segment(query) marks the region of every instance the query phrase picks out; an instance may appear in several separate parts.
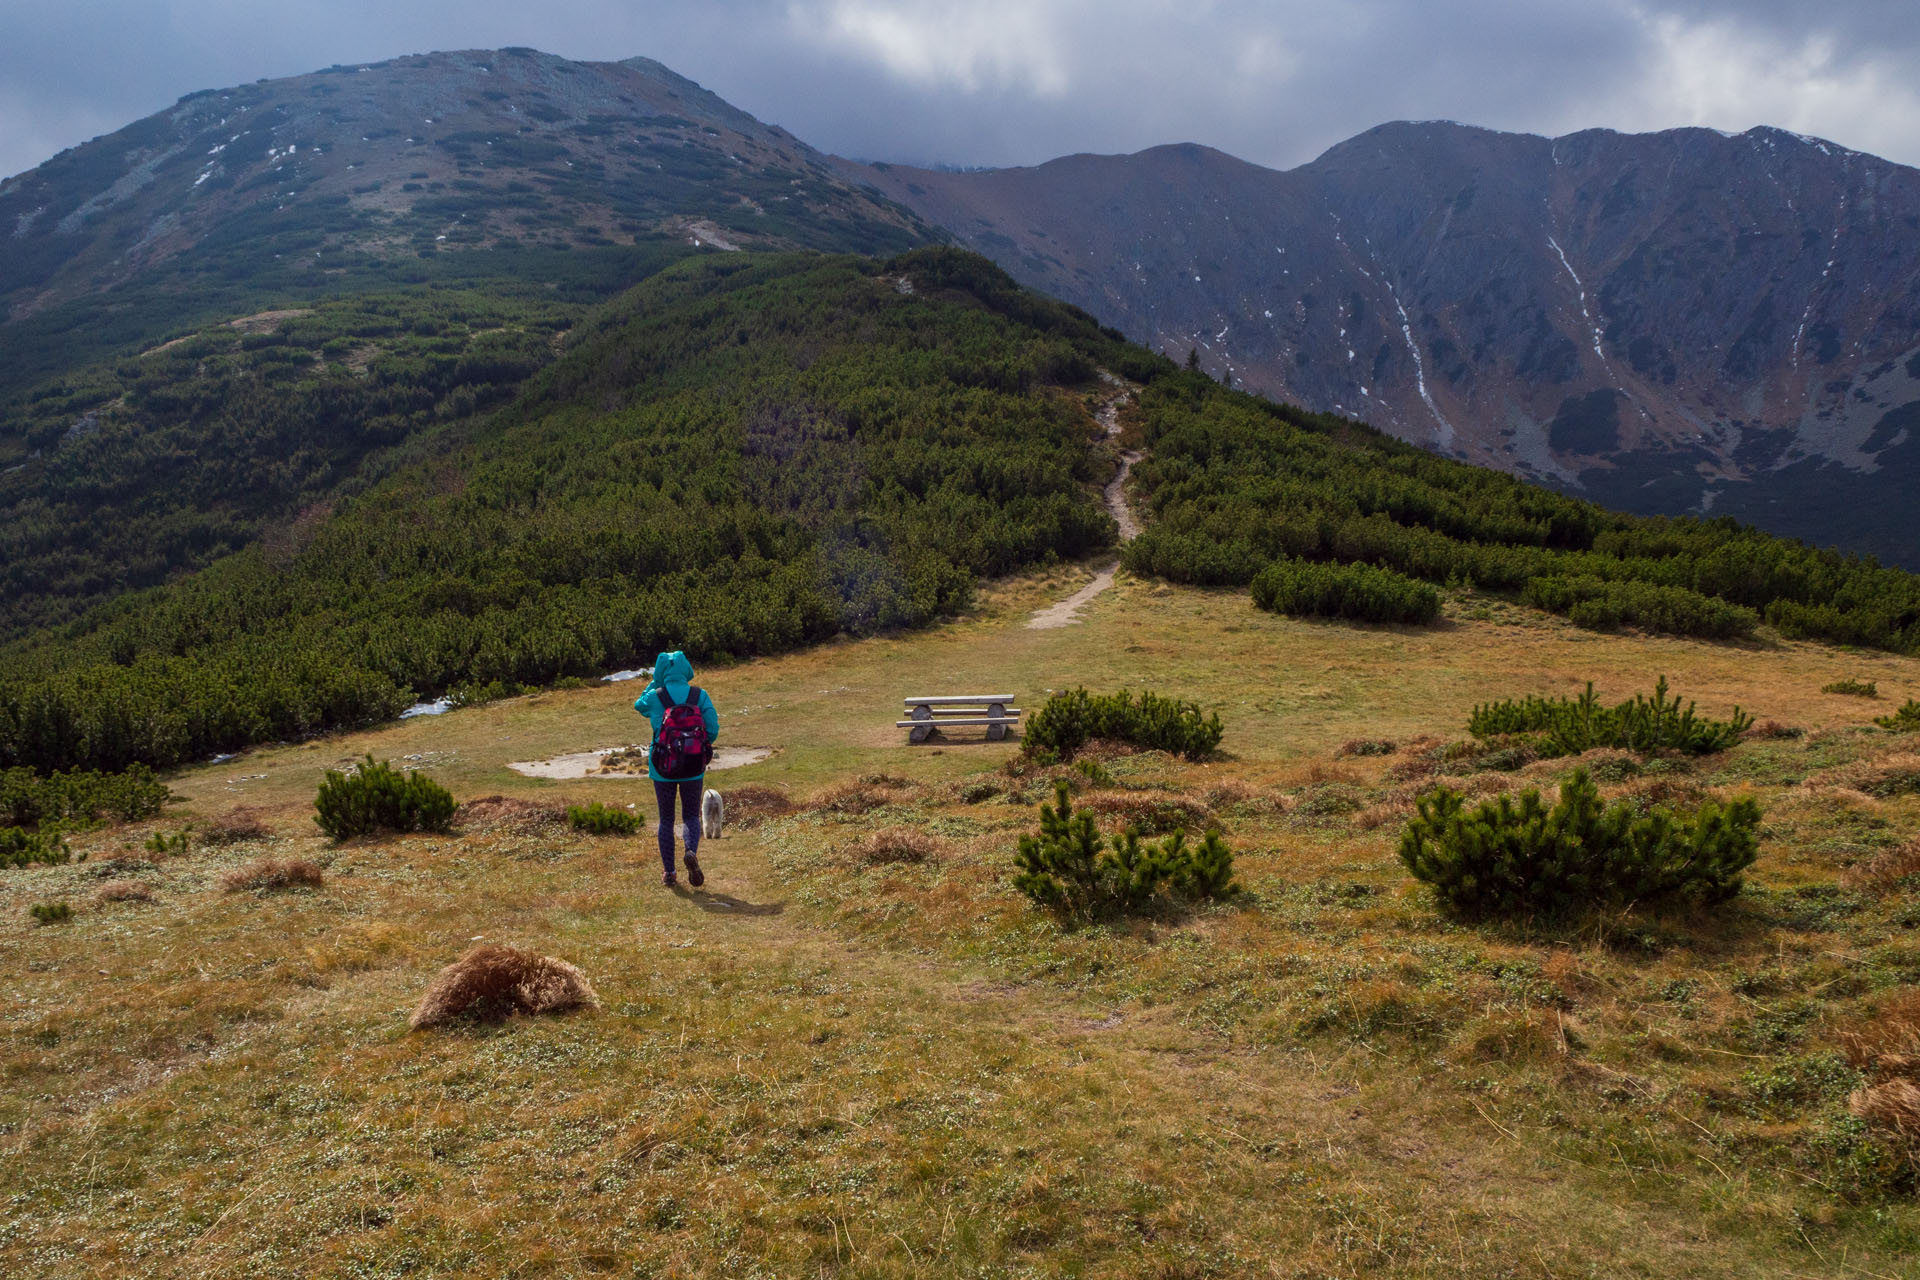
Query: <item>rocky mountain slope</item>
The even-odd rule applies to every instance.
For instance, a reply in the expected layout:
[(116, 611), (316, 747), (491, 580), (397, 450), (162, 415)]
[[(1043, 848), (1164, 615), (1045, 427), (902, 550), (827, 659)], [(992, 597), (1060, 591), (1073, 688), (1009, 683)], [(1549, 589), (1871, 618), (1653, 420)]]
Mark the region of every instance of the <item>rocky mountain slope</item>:
[(17, 320), (66, 299), (158, 274), (213, 275), (293, 269), (313, 287), (367, 259), (413, 258), (459, 248), (603, 246), (663, 235), (721, 246), (896, 250), (924, 238), (911, 214), (848, 183), (816, 151), (646, 58), (616, 63), (578, 63), (524, 49), (429, 54), (190, 95), (171, 108), (67, 152), (0, 185), (0, 316)]
[(1902, 510), (1920, 474), (1920, 172), (1772, 128), (1731, 137), (1695, 128), (1632, 137), (1597, 129), (1553, 140), (1433, 122), (1383, 125), (1290, 172), (1271, 171), (1199, 146), (1172, 146), (1128, 156), (1072, 156), (1032, 168), (957, 174), (875, 165), (854, 172), (1033, 285), (1086, 308), (1135, 337), (1272, 396), (1355, 416), (1441, 452), (1503, 467), (1639, 511), (1734, 513), (1776, 530), (1920, 563), (1920, 549)]

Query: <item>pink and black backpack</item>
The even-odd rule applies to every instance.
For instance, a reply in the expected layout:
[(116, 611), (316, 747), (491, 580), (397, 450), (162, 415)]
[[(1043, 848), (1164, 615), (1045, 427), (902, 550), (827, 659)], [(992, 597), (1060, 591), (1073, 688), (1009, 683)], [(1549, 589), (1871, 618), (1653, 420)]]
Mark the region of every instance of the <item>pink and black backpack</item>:
[(675, 703), (665, 687), (657, 690), (666, 713), (650, 750), (650, 764), (661, 777), (670, 780), (685, 780), (702, 775), (711, 759), (712, 749), (699, 705), (702, 690), (691, 686), (685, 702)]

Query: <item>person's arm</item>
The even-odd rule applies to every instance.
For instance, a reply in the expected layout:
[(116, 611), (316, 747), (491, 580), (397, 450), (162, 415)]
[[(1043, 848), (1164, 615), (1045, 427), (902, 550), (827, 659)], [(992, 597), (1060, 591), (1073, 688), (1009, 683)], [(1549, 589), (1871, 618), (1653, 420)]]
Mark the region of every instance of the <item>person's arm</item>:
[(717, 742), (719, 727), (719, 719), (717, 711), (709, 695), (702, 688), (701, 699), (703, 720), (707, 733), (709, 744)]

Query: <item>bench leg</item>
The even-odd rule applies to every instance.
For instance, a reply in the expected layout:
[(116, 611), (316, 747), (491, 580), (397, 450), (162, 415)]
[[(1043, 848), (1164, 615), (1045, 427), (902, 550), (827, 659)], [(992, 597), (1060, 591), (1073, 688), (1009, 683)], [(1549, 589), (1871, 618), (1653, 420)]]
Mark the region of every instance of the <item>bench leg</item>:
[(920, 744), (926, 742), (932, 734), (933, 726), (929, 725), (916, 725), (909, 730), (909, 744)]
[(996, 742), (1004, 740), (1007, 735), (1007, 725), (1000, 723), (987, 726), (987, 741)]

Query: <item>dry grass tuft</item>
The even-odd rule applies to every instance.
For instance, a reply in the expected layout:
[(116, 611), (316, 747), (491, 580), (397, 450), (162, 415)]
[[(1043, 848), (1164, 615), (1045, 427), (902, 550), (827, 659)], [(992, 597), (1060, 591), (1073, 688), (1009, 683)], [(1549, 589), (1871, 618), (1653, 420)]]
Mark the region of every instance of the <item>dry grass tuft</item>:
[(1411, 798), (1396, 795), (1366, 807), (1356, 813), (1353, 820), (1359, 830), (1372, 831), (1384, 826), (1403, 824), (1416, 810)]
[(1078, 807), (1095, 813), (1124, 827), (1137, 827), (1144, 835), (1159, 835), (1182, 829), (1196, 835), (1205, 830), (1214, 815), (1199, 800), (1162, 790), (1096, 791), (1084, 796)]
[(1866, 1023), (1838, 1034), (1836, 1041), (1851, 1065), (1871, 1075), (1912, 1075), (1920, 1078), (1920, 990), (1909, 990), (1882, 1008)]
[(408, 1021), (414, 1031), (440, 1025), (462, 1016), (489, 1019), (503, 1018), (516, 1011), (529, 1014), (555, 1013), (580, 1008), (598, 1008), (599, 997), (582, 972), (567, 962), (510, 947), (484, 944), (474, 947), (438, 974)]
[(944, 849), (940, 841), (922, 832), (907, 827), (890, 827), (874, 832), (854, 846), (852, 851), (855, 859), (870, 865), (903, 864), (921, 864), (938, 858)]
[(1695, 782), (1683, 778), (1653, 777), (1636, 780), (1622, 791), (1622, 796), (1646, 808), (1692, 809), (1712, 798), (1711, 791)]
[(1920, 1159), (1920, 991), (1910, 990), (1890, 1003), (1859, 1028), (1839, 1033), (1836, 1040), (1850, 1064), (1867, 1075), (1869, 1081), (1853, 1092), (1848, 1099), (1849, 1110), (1873, 1127), (1889, 1131), (1913, 1145), (1914, 1158)]
[(1805, 729), (1791, 726), (1774, 719), (1764, 719), (1749, 727), (1743, 736), (1748, 739), (1759, 740), (1771, 740), (1799, 738), (1805, 736)]
[(566, 813), (563, 806), (547, 805), (523, 799), (494, 795), (464, 802), (457, 810), (455, 821), (463, 830), (502, 831), (525, 835), (539, 835), (552, 834), (566, 828)]
[(225, 813), (207, 821), (197, 834), (200, 841), (208, 845), (221, 846), (268, 838), (273, 833), (262, 817), (259, 809), (249, 806), (236, 806)]
[(1142, 748), (1124, 741), (1100, 738), (1095, 738), (1084, 743), (1073, 755), (1074, 760), (1089, 759), (1101, 762), (1142, 754)]
[(298, 859), (290, 860), (258, 859), (233, 870), (221, 877), (220, 883), (223, 890), (229, 892), (252, 890), (269, 891), (297, 887), (320, 888), (324, 879), (321, 868), (312, 862)]
[(727, 823), (730, 827), (749, 828), (767, 819), (785, 816), (794, 812), (800, 807), (784, 792), (768, 786), (748, 784), (723, 791)]
[[(828, 789), (814, 798), (811, 807), (822, 811), (848, 816), (858, 816), (900, 801), (913, 786), (909, 781), (882, 774), (875, 774), (854, 782), (845, 783)], [(885, 779), (876, 782), (869, 779)]]
[(1884, 850), (1851, 870), (1848, 877), (1851, 882), (1877, 896), (1883, 897), (1893, 892), (1902, 880), (1920, 875), (1920, 838), (1892, 849)]
[(1920, 1143), (1920, 1087), (1911, 1080), (1897, 1078), (1857, 1088), (1848, 1098), (1848, 1108), (1853, 1114), (1874, 1127), (1891, 1131), (1910, 1142)]
[(131, 880), (114, 880), (102, 884), (96, 892), (96, 900), (101, 903), (122, 902), (151, 902), (154, 896), (151, 888), (142, 882)]
[(1370, 757), (1391, 755), (1397, 750), (1396, 745), (1392, 740), (1356, 738), (1343, 742), (1333, 753), (1335, 759), (1355, 757)]

